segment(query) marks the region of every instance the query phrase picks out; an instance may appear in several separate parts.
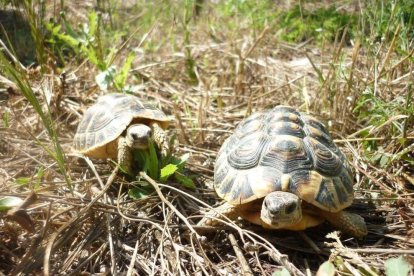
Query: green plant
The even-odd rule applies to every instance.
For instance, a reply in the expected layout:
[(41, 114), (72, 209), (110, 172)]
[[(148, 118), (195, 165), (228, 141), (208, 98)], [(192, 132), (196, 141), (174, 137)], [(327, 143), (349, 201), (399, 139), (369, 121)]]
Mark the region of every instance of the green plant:
[(100, 72), (95, 78), (96, 82), (101, 89), (106, 90), (113, 85), (118, 90), (120, 90), (128, 92), (128, 88), (125, 88), (126, 80), (133, 61), (136, 55), (133, 52), (129, 53), (124, 63), (119, 71), (113, 63), (117, 55), (122, 48), (117, 49), (114, 45), (107, 50), (102, 40), (102, 36), (99, 22), (100, 18), (96, 12), (90, 12), (88, 15), (88, 23), (81, 25), (80, 30), (76, 31), (72, 28), (71, 24), (67, 21), (63, 12), (61, 16), (65, 32), (62, 30), (62, 26), (50, 23), (46, 25), (51, 37), (48, 42), (56, 46), (58, 53), (61, 53), (65, 47), (69, 47), (79, 56), (86, 59), (97, 67)]
[(392, 276), (396, 275), (401, 276), (406, 276), (409, 274), (411, 267), (410, 269), (410, 264), (401, 256), (397, 257), (399, 258), (394, 258), (388, 259), (385, 263), (385, 271), (387, 276)]
[[(392, 40), (394, 35), (398, 35), (398, 38), (395, 45), (398, 51), (407, 52), (411, 49), (411, 42), (414, 37), (414, 2), (410, 1), (399, 0), (385, 1), (371, 0), (366, 4), (372, 8), (361, 9), (362, 14), (360, 17), (360, 35), (368, 45), (373, 42), (390, 41)], [(400, 32), (396, 33), (397, 29)]]
[(185, 0), (184, 7), (184, 13), (181, 22), (183, 28), (184, 34), (184, 51), (186, 58), (186, 66), (187, 74), (190, 78), (191, 82), (196, 83), (198, 82), (197, 76), (195, 70), (196, 63), (193, 57), (192, 57), (190, 45), (191, 43), (191, 33), (190, 24), (192, 20), (193, 16), (193, 12), (194, 0)]
[[(374, 94), (374, 88), (367, 88), (358, 99), (353, 112), (362, 123), (369, 126), (371, 126), (359, 132), (363, 138), (378, 137), (378, 133), (382, 133), (384, 136), (391, 137), (400, 137), (399, 142), (402, 147), (406, 142), (405, 138), (408, 122), (412, 120), (412, 115), (414, 112), (414, 106), (412, 102), (412, 95), (410, 89), (405, 98), (400, 96), (388, 101)], [(366, 139), (363, 144), (369, 158), (373, 162), (378, 162), (383, 167), (387, 166), (391, 161), (395, 160), (392, 153), (388, 153), (380, 146), (379, 141)], [(414, 162), (414, 160), (406, 160), (409, 161)]]
[[(137, 169), (146, 173), (153, 179), (162, 183), (166, 183), (170, 178), (174, 178), (178, 182), (184, 187), (191, 189), (195, 188), (192, 179), (185, 175), (185, 164), (190, 155), (186, 154), (178, 158), (174, 156), (170, 155), (164, 158), (160, 158), (157, 154), (156, 147), (151, 141), (148, 150), (138, 150), (134, 152), (134, 164), (139, 164)], [(140, 198), (147, 195), (153, 191), (153, 187), (145, 183), (131, 189), (128, 194), (134, 198)]]
[(338, 12), (335, 7), (325, 8), (321, 8), (314, 11), (309, 11), (302, 9), (299, 5), (291, 9), (282, 13), (280, 17), (281, 18), (280, 25), (284, 30), (281, 35), (281, 38), (287, 41), (294, 42), (300, 42), (314, 37), (318, 42), (327, 41), (333, 41), (338, 31), (343, 32), (346, 26), (350, 29), (349, 33), (353, 33), (357, 26), (357, 17), (351, 14)]
[(31, 177), (20, 177), (16, 179), (16, 184), (23, 185), (27, 185), (32, 184), (30, 188), (36, 190), (40, 187), (41, 183), (43, 177), (45, 172), (44, 167), (39, 167), (36, 173)]
[(47, 41), (52, 44), (56, 44), (56, 40), (64, 43), (62, 44), (69, 47), (77, 54), (81, 57), (86, 58), (92, 63), (97, 66), (100, 71), (106, 70), (112, 63), (115, 53), (115, 49), (113, 46), (105, 56), (100, 39), (100, 30), (98, 29), (99, 23), (99, 18), (96, 12), (90, 12), (88, 15), (88, 24), (82, 24), (80, 30), (76, 31), (72, 28), (71, 24), (66, 20), (65, 13), (61, 12), (61, 18), (63, 23), (64, 31), (62, 30), (62, 26), (51, 23), (46, 24), (46, 27), (50, 33), (51, 38)]
[(44, 42), (44, 37), (42, 33), (44, 12), (45, 4), (44, 2), (40, 3), (38, 12), (35, 11), (32, 4), (32, 1), (28, 0), (23, 0), (22, 3), (23, 3), (24, 11), (28, 20), (30, 27), (31, 34), (34, 41), (34, 45), (36, 50), (37, 61), (41, 66), (42, 71), (45, 72), (45, 68), (47, 56), (45, 51)]
[(233, 30), (238, 30), (250, 28), (254, 30), (262, 31), (265, 26), (269, 25), (279, 16), (280, 12), (275, 9), (275, 4), (271, 1), (264, 1), (246, 0), (242, 1), (236, 0), (231, 0), (229, 1), (220, 1), (217, 5), (216, 10), (221, 20), (217, 20), (221, 23), (221, 21), (226, 20), (225, 24), (221, 26)]
[(10, 124), (10, 115), (8, 111), (9, 110), (5, 110), (3, 114), (2, 112), (2, 116), (3, 126), (4, 128), (8, 128)]
[(60, 144), (58, 137), (59, 137), (57, 128), (51, 116), (49, 107), (46, 103), (47, 112), (44, 112), (40, 102), (36, 96), (30, 85), (30, 83), (25, 72), (19, 67), (9, 61), (2, 51), (0, 51), (0, 71), (4, 72), (18, 87), (26, 99), (32, 106), (37, 113), (41, 120), (51, 140), (53, 146), (53, 150), (46, 146), (38, 139), (34, 136), (32, 136), (35, 141), (55, 160), (61, 173), (63, 174), (67, 184), (70, 189), (72, 188), (70, 178), (65, 167), (65, 155)]
[(15, 207), (17, 207), (23, 203), (23, 201), (21, 198), (12, 196), (6, 196), (8, 197), (4, 197), (0, 198), (0, 212), (6, 212), (11, 209)]

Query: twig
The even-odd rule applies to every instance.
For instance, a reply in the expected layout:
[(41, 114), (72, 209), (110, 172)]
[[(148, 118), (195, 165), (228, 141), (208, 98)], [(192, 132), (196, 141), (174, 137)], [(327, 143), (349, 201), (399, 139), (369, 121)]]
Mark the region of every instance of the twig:
[(409, 250), (411, 249), (404, 250), (404, 249), (384, 248), (359, 248), (351, 249), (353, 248), (348, 248), (345, 250), (361, 253), (376, 254), (380, 253), (391, 254), (403, 254), (414, 255), (414, 249)]
[(242, 275), (253, 275), (253, 273), (250, 268), (248, 263), (243, 254), (243, 253), (239, 247), (235, 238), (233, 234), (231, 232), (228, 236), (229, 239), (235, 253), (240, 263), (242, 271), (243, 272)]
[(44, 275), (50, 275), (50, 262), (49, 264), (51, 252), (53, 248), (54, 243), (59, 234), (61, 233), (85, 215), (90, 208), (105, 194), (108, 189), (112, 184), (119, 170), (117, 165), (108, 179), (106, 184), (99, 194), (87, 205), (79, 211), (78, 215), (70, 220), (59, 228), (50, 238), (48, 242), (45, 250), (44, 261)]
[[(259, 235), (254, 232), (241, 228), (227, 218), (223, 215), (226, 220), (223, 220), (219, 218), (214, 218), (220, 222), (220, 223), (237, 230), (244, 242), (244, 236), (248, 237), (251, 240), (256, 244), (263, 246), (267, 251), (270, 257), (276, 262), (282, 265), (290, 272), (294, 275), (303, 276), (305, 275), (293, 264), (289, 261), (288, 256), (282, 254), (275, 248), (273, 244), (266, 239)], [(165, 188), (171, 189), (177, 192), (184, 194), (204, 206), (207, 206), (210, 210), (214, 209), (212, 207), (195, 197), (185, 193), (182, 191), (171, 186), (165, 185), (160, 183), (159, 186), (163, 186)], [(214, 227), (201, 227), (197, 226), (197, 229), (204, 230), (208, 230)], [(264, 243), (258, 243), (255, 238), (256, 238)]]
[(188, 221), (186, 217), (181, 214), (175, 207), (174, 205), (173, 205), (165, 198), (160, 189), (157, 182), (156, 182), (144, 172), (140, 172), (140, 176), (142, 177), (150, 183), (154, 188), (156, 192), (160, 198), (171, 210), (175, 212), (180, 219), (184, 222), (193, 235), (194, 235), (198, 238), (201, 238)]
[(134, 249), (133, 254), (131, 258), (129, 268), (128, 266), (127, 276), (132, 276), (133, 274), (133, 270), (136, 258), (137, 258), (138, 247), (140, 243), (139, 244), (139, 239), (137, 239)]
[(322, 252), (320, 248), (304, 233), (304, 232), (300, 231), (298, 233), (301, 237), (301, 238), (305, 240), (317, 254), (321, 254)]
[[(368, 137), (366, 138), (358, 138), (340, 139), (335, 139), (333, 140), (335, 143), (339, 143), (356, 142), (371, 141), (390, 140), (398, 140), (402, 138), (400, 137)], [(414, 140), (414, 136), (407, 136), (409, 137), (405, 137), (405, 139), (410, 140)]]
[[(110, 214), (105, 214), (106, 218), (106, 224), (108, 235), (108, 242), (110, 251), (111, 261), (111, 269), (112, 269), (111, 273), (115, 275), (116, 273), (116, 263), (117, 263), (114, 250), (114, 245), (112, 232), (111, 227), (111, 218)], [(101, 187), (101, 189), (104, 189), (104, 185), (103, 182), (94, 165), (89, 158), (85, 156), (84, 159), (93, 172)], [(104, 202), (109, 204), (110, 203), (108, 198), (107, 197), (104, 193), (103, 198)]]

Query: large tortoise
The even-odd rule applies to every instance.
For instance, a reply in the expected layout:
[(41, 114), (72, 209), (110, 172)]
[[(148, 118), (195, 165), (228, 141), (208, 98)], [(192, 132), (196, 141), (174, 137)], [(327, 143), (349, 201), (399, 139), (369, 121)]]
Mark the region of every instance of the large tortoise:
[(94, 158), (110, 158), (118, 161), (119, 165), (129, 174), (131, 174), (132, 148), (143, 149), (148, 147), (150, 138), (154, 140), (160, 150), (162, 155), (166, 155), (169, 149), (164, 130), (168, 127), (170, 120), (162, 111), (151, 105), (141, 102), (137, 97), (128, 94), (110, 93), (98, 98), (97, 102), (86, 111), (79, 125), (74, 138), (74, 149), (87, 156)]
[(233, 134), (224, 142), (218, 154), (215, 166), (214, 177), (214, 187), (218, 195), (227, 202), (212, 210), (200, 221), (199, 225), (215, 225), (220, 214), (224, 214), (233, 219), (239, 216), (255, 224), (261, 225), (266, 228), (278, 229), (301, 230), (315, 226), (327, 220), (335, 227), (347, 233), (357, 237), (365, 236), (367, 232), (365, 221), (361, 216), (342, 210), (351, 205), (353, 198), (353, 182), (351, 170), (344, 155), (334, 143), (324, 125), (313, 117), (286, 106), (278, 106), (268, 111), (255, 113), (240, 123)]

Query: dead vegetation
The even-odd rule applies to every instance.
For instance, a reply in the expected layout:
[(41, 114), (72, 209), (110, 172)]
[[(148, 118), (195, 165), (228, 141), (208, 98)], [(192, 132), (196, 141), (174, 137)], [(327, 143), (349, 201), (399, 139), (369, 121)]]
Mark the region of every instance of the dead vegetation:
[[(130, 50), (136, 53), (127, 83), (134, 86), (133, 92), (142, 99), (154, 102), (166, 113), (175, 118), (169, 134), (176, 133), (179, 144), (176, 154), (191, 153), (186, 168), (198, 187), (193, 191), (173, 182), (159, 184), (141, 173), (137, 180), (131, 181), (119, 174), (111, 162), (85, 159), (73, 153), (71, 146), (73, 136), (83, 112), (103, 93), (96, 84), (95, 77), (99, 72), (87, 59), (78, 57), (67, 60), (63, 68), (51, 59), (41, 67), (24, 65), (22, 70), (44, 111), (52, 117), (65, 158), (65, 170), (71, 181), (70, 187), (55, 159), (47, 151), (54, 151), (54, 142), (32, 104), (23, 96), (17, 83), (0, 68), (0, 109), (3, 123), (0, 129), (0, 197), (10, 196), (26, 198), (33, 190), (38, 198), (24, 209), (33, 221), (34, 232), (28, 231), (7, 216), (0, 217), (0, 271), (5, 274), (54, 274), (203, 275), (270, 275), (283, 267), (293, 275), (313, 275), (327, 259), (335, 264), (338, 275), (383, 275), (385, 260), (402, 255), (409, 263), (414, 264), (413, 210), (414, 172), (414, 141), (412, 84), (413, 80), (412, 51), (397, 49), (401, 29), (389, 30), (389, 38), (368, 44), (363, 41), (348, 41), (344, 32), (331, 42), (320, 45), (311, 41), (291, 43), (281, 41), (274, 27), (265, 26), (255, 31), (240, 30), (240, 34), (218, 30), (208, 29), (208, 18), (214, 16), (213, 1), (205, 1), (200, 17), (183, 27), (191, 31), (191, 41), (186, 41), (181, 28), (158, 22), (120, 51), (114, 63), (121, 66)], [(340, 234), (325, 224), (301, 233), (286, 231), (267, 231), (242, 221), (232, 222), (223, 218), (225, 227), (195, 227), (205, 210), (220, 203), (211, 186), (215, 156), (222, 143), (241, 120), (252, 113), (280, 104), (290, 105), (324, 120), (329, 127), (332, 135), (354, 167), (356, 199), (352, 209), (364, 217), (368, 224), (369, 234), (365, 239), (359, 240)], [(135, 201), (128, 196), (128, 189), (144, 181), (149, 182), (156, 190), (149, 196)], [(76, 10), (74, 4), (65, 3), (73, 20), (86, 21), (88, 4)], [(177, 32), (173, 38), (175, 46), (165, 42), (168, 32)], [(121, 7), (118, 16), (126, 16), (132, 7)], [(156, 42), (160, 43), (151, 49), (141, 46)], [(347, 7), (352, 11), (357, 4), (350, 3)], [(405, 42), (412, 48), (412, 37)], [(189, 61), (193, 62), (192, 70), (189, 74)], [(54, 59), (51, 51), (47, 58)], [(128, 20), (135, 22), (129, 13)], [(358, 5), (359, 10), (368, 8)]]

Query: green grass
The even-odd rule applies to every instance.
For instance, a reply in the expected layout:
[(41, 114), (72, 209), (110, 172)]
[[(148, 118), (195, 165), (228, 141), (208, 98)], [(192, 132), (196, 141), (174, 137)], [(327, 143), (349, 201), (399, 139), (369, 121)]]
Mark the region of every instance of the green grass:
[(348, 28), (348, 33), (354, 33), (357, 27), (357, 17), (352, 14), (337, 11), (335, 7), (326, 8), (322, 8), (312, 11), (305, 10), (298, 5), (290, 10), (282, 12), (280, 16), (280, 25), (283, 29), (281, 36), (282, 39), (291, 42), (302, 42), (312, 38), (316, 40), (316, 42), (321, 43), (325, 41), (332, 43), (337, 35), (341, 36), (345, 29)]
[[(30, 82), (27, 78), (26, 72), (21, 69), (19, 65), (13, 64), (0, 50), (0, 72), (6, 75), (9, 79), (15, 83), (28, 102), (30, 103), (40, 118), (52, 142), (53, 150), (39, 140), (32, 134), (29, 133), (32, 137), (57, 163), (60, 172), (64, 177), (69, 188), (72, 189), (71, 180), (66, 168), (65, 154), (60, 144), (58, 131), (51, 115), (50, 108), (48, 105), (46, 111), (43, 110), (41, 103), (32, 89)], [(42, 102), (46, 102), (45, 97)]]
[(387, 1), (380, 1), (372, 0), (367, 3), (368, 8), (362, 10), (362, 14), (359, 19), (360, 23), (360, 34), (365, 43), (369, 44), (392, 40), (398, 28), (400, 28), (400, 31), (397, 36), (396, 50), (401, 54), (407, 53), (412, 47), (410, 44), (414, 38), (414, 2), (410, 1), (397, 0)]
[(214, 18), (217, 22), (211, 22), (216, 28), (227, 29), (231, 31), (251, 30), (260, 32), (266, 25), (272, 25), (278, 17), (281, 12), (277, 10), (277, 6), (271, 1), (245, 1), (231, 0), (229, 1), (220, 1), (216, 6), (212, 5), (213, 10), (217, 13), (217, 18)]

